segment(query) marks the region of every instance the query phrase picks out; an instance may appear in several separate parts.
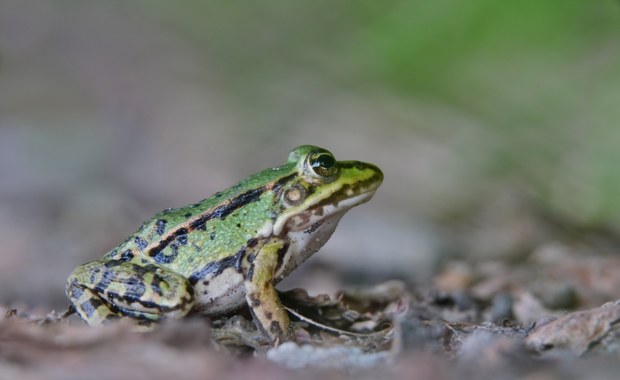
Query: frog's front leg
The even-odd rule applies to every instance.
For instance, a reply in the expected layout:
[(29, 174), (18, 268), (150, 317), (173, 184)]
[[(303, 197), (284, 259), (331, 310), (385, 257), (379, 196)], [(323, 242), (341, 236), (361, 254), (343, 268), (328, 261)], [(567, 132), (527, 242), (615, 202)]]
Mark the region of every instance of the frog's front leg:
[(109, 261), (94, 261), (78, 267), (69, 277), (66, 288), (66, 293), (77, 313), (90, 325), (99, 325), (109, 320), (124, 317), (129, 317), (138, 320), (140, 324), (145, 324), (165, 318), (180, 318), (190, 311), (193, 305), (193, 289), (187, 280), (178, 274), (153, 264), (142, 265), (118, 260)]
[(290, 320), (286, 311), (281, 303), (276, 291), (274, 284), (274, 278), (278, 263), (278, 256), (283, 255), (288, 247), (286, 243), (279, 239), (273, 238), (267, 241), (257, 252), (249, 253), (248, 259), (251, 263), (248, 270), (244, 284), (246, 293), (246, 299), (254, 317), (260, 327), (273, 342), (289, 340), (291, 338), (290, 325)]

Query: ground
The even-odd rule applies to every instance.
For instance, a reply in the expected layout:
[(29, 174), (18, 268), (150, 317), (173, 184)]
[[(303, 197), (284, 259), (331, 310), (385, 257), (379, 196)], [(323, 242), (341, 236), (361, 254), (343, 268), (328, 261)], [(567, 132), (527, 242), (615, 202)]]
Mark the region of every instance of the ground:
[(455, 261), (446, 265), (429, 286), (412, 285), (398, 279), (371, 286), (350, 288), (333, 296), (322, 295), (311, 297), (301, 288), (280, 294), (295, 323), (295, 343), (288, 342), (270, 346), (256, 330), (246, 310), (210, 320), (200, 316), (165, 323), (148, 332), (136, 332), (131, 323), (118, 323), (99, 328), (88, 327), (74, 316), (65, 317), (56, 313), (38, 316), (23, 310), (0, 308), (0, 378), (47, 378), (51, 379), (118, 378), (148, 379), (173, 377), (182, 379), (303, 378), (326, 376), (333, 378), (423, 378), (448, 379), (463, 378), (463, 374), (509, 379), (519, 377), (577, 379), (595, 374), (601, 378), (614, 378), (619, 350), (620, 301), (612, 301), (620, 288), (620, 259), (612, 255), (583, 255), (557, 244), (536, 251), (521, 263), (482, 263), (475, 265)]

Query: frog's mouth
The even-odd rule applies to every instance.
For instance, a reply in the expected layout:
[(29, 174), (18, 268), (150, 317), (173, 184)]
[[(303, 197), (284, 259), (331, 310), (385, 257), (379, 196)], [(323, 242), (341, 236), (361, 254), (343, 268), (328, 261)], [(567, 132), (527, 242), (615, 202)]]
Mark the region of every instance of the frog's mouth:
[(284, 232), (295, 232), (302, 231), (311, 234), (325, 223), (332, 224), (337, 223), (344, 213), (353, 207), (364, 203), (370, 200), (377, 189), (373, 189), (351, 197), (342, 198), (334, 196), (318, 202), (317, 204), (311, 205), (305, 210), (294, 215), (277, 220), (273, 227), (273, 231), (274, 235), (278, 235)]

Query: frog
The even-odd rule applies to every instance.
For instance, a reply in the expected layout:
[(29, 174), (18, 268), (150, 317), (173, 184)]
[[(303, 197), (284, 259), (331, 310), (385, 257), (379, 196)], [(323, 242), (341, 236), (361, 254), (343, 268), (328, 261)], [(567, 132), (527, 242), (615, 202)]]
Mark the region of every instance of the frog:
[(276, 285), (323, 246), (331, 236), (342, 217), (348, 210), (371, 199), (383, 180), (383, 173), (376, 165), (359, 161), (337, 161), (331, 151), (312, 145), (301, 145), (290, 151), (287, 161), (283, 165), (263, 170), (204, 200), (184, 207), (166, 209), (148, 220), (122, 243), (108, 252), (100, 259), (79, 266), (69, 275), (65, 291), (73, 309), (88, 325), (99, 326), (114, 320), (129, 319), (137, 326), (150, 326), (166, 320), (183, 318), (191, 313), (215, 316), (233, 312), (247, 305), (257, 330), (272, 344), (292, 340), (291, 321), (277, 294)]

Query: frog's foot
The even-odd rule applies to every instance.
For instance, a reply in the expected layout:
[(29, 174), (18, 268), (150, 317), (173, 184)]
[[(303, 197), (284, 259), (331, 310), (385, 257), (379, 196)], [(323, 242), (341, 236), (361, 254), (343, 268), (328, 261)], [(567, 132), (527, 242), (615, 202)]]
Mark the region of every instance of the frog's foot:
[(79, 267), (73, 272), (69, 278), (66, 289), (66, 293), (77, 313), (90, 325), (100, 325), (114, 319), (125, 317), (136, 319), (140, 325), (146, 325), (165, 318), (179, 318), (187, 314), (193, 306), (193, 289), (187, 280), (178, 274), (155, 265), (141, 265), (129, 262), (113, 261), (95, 261)]

